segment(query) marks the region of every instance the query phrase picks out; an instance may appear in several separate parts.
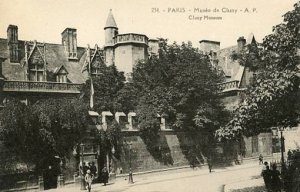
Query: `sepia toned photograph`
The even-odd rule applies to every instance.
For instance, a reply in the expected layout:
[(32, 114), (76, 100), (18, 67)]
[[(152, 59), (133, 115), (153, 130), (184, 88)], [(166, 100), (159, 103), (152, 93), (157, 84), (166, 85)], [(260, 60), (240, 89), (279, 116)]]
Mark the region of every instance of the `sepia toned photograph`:
[(39, 191), (60, 192), (260, 192), (300, 192), (300, 0), (294, 0), (184, 0), (0, 0), (0, 192), (35, 192)]

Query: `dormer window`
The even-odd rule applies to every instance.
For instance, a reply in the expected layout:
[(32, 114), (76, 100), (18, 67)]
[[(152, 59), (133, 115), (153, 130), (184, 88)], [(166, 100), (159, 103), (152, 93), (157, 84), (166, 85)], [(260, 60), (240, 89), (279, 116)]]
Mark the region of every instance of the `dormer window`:
[(44, 65), (42, 64), (30, 64), (29, 67), (29, 80), (32, 81), (44, 81)]
[(58, 74), (56, 80), (58, 81), (56, 82), (63, 83), (67, 83), (67, 75), (65, 74)]
[(54, 73), (56, 77), (56, 82), (63, 83), (67, 83), (67, 78), (68, 72), (64, 66), (63, 65), (60, 67), (55, 69)]
[(90, 68), (91, 72), (91, 76), (92, 75), (96, 76), (101, 74), (101, 65), (105, 65), (101, 53), (96, 46), (95, 51), (91, 60), (91, 67), (90, 65), (91, 69)]
[(47, 81), (46, 74), (47, 76), (46, 69), (45, 49), (45, 44), (43, 44), (39, 43), (35, 41), (33, 42), (25, 42), (25, 61), (27, 65), (28, 66), (27, 71), (28, 76), (27, 77), (29, 81)]
[(100, 73), (100, 66), (92, 66), (91, 69), (91, 74), (94, 75), (99, 75)]

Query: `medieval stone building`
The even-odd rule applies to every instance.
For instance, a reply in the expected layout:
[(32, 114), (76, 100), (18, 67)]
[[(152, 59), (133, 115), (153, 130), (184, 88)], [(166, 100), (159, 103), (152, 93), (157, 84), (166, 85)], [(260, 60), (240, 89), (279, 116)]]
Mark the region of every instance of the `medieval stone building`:
[[(103, 48), (96, 46), (92, 48), (88, 47), (79, 47), (77, 44), (77, 29), (67, 28), (61, 33), (61, 44), (57, 44), (25, 40), (20, 40), (18, 34), (18, 27), (14, 25), (9, 25), (7, 29), (7, 38), (0, 38), (0, 107), (4, 106), (8, 97), (16, 97), (28, 104), (33, 103), (40, 98), (51, 97), (73, 97), (79, 94), (81, 85), (88, 79), (88, 72), (83, 70), (89, 62), (91, 75), (99, 75), (99, 68), (101, 64), (111, 65), (115, 64), (118, 70), (124, 72), (127, 78), (130, 78), (134, 65), (140, 60), (147, 60), (152, 54), (158, 54), (158, 39), (149, 39), (146, 35), (131, 33), (120, 34), (115, 20), (110, 10), (104, 29), (105, 33), (105, 43)], [(130, 141), (130, 146), (125, 144), (124, 155), (120, 161), (115, 163), (117, 174), (128, 172), (128, 159), (132, 163), (131, 167), (133, 171), (141, 171), (182, 166), (189, 164), (194, 159), (189, 159), (189, 148), (194, 148), (196, 144), (193, 140), (187, 137), (181, 132), (175, 132), (165, 127), (163, 117), (161, 120), (162, 124), (161, 137), (158, 145), (161, 154), (156, 154), (163, 160), (159, 162), (152, 153), (148, 151), (146, 147), (135, 128), (130, 124), (135, 113), (128, 114), (128, 123), (131, 128), (125, 132), (128, 141)], [(200, 41), (200, 50), (209, 55), (211, 59), (212, 65), (219, 68), (226, 78), (226, 81), (220, 85), (222, 89), (221, 93), (223, 101), (228, 109), (233, 110), (240, 101), (242, 90), (244, 90), (249, 82), (253, 74), (237, 62), (232, 60), (230, 56), (234, 51), (238, 51), (243, 48), (246, 44), (256, 44), (255, 37), (251, 34), (247, 41), (243, 38), (239, 38), (236, 45), (224, 49), (220, 49), (220, 42), (205, 40)], [(245, 148), (243, 148), (245, 157), (257, 156), (260, 152), (266, 155), (270, 155), (271, 144), (269, 134), (263, 134), (252, 138), (244, 138)], [(87, 161), (95, 161), (95, 150), (92, 148), (84, 154)], [(225, 146), (220, 146), (218, 150), (220, 157), (227, 157)], [(74, 167), (65, 178), (70, 181), (73, 179)], [(0, 145), (0, 157), (4, 157), (5, 151)], [(113, 115), (107, 112), (102, 114), (102, 124), (105, 120), (105, 115)], [(97, 118), (98, 113), (89, 112), (91, 116)], [(230, 146), (226, 146), (237, 152), (240, 146), (235, 146), (235, 150)], [(203, 140), (197, 140), (197, 145), (208, 141)], [(118, 113), (117, 117), (126, 115)], [(75, 165), (71, 159), (70, 166)]]
[(93, 48), (77, 46), (77, 29), (67, 28), (61, 33), (61, 44), (56, 44), (25, 40), (20, 40), (18, 34), (18, 27), (14, 25), (9, 25), (7, 29), (7, 39), (0, 38), (0, 106), (3, 106), (6, 97), (12, 96), (16, 96), (27, 103), (33, 102), (40, 97), (50, 97), (59, 95), (68, 96), (73, 96), (79, 93), (80, 85), (86, 81), (88, 76), (87, 72), (82, 70), (87, 61), (91, 62), (90, 69), (92, 75), (97, 75), (99, 73), (99, 65), (102, 63), (109, 65), (115, 64), (119, 71), (123, 71), (128, 78), (132, 72), (133, 65), (140, 60), (145, 60), (152, 54), (157, 54), (158, 50), (158, 40), (151, 40), (146, 35), (133, 33), (119, 34), (117, 25), (111, 11), (110, 11), (104, 28), (105, 34), (105, 44), (103, 48), (98, 47), (97, 45)]

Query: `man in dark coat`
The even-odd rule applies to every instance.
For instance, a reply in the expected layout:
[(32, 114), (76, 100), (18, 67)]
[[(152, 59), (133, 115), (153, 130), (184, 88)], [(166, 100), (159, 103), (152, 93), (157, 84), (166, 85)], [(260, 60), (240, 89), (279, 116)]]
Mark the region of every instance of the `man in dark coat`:
[(95, 179), (96, 177), (97, 171), (97, 167), (96, 167), (94, 162), (92, 162), (91, 165), (90, 169), (91, 173), (92, 174)]
[(107, 169), (105, 165), (104, 168), (102, 170), (102, 176), (104, 185), (105, 187), (108, 182), (109, 174)]
[(271, 186), (272, 192), (279, 192), (281, 191), (281, 187), (282, 185), (280, 177), (280, 173), (277, 169), (277, 168), (276, 164), (274, 164), (272, 165), (271, 176)]
[(271, 191), (271, 178), (272, 174), (271, 176), (271, 171), (268, 165), (267, 165), (265, 170), (262, 171), (262, 174), (266, 188), (268, 192)]

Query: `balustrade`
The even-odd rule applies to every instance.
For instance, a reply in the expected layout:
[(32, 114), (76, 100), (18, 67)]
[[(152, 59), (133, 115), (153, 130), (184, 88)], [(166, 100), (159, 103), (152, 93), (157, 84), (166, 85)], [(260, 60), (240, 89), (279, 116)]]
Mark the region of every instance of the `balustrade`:
[(232, 80), (234, 81), (230, 81), (222, 83), (219, 84), (219, 89), (220, 87), (221, 92), (224, 92), (240, 88), (238, 86), (239, 81), (237, 80)]
[(144, 35), (137, 34), (133, 34), (129, 33), (131, 34), (123, 34), (119, 35), (114, 38), (114, 42), (115, 44), (119, 43), (134, 42), (143, 43), (148, 44), (148, 38)]
[(15, 91), (30, 92), (52, 92), (71, 93), (80, 93), (80, 90), (81, 84), (62, 83), (52, 82), (43, 82), (23, 81), (4, 81), (3, 90), (5, 92)]

